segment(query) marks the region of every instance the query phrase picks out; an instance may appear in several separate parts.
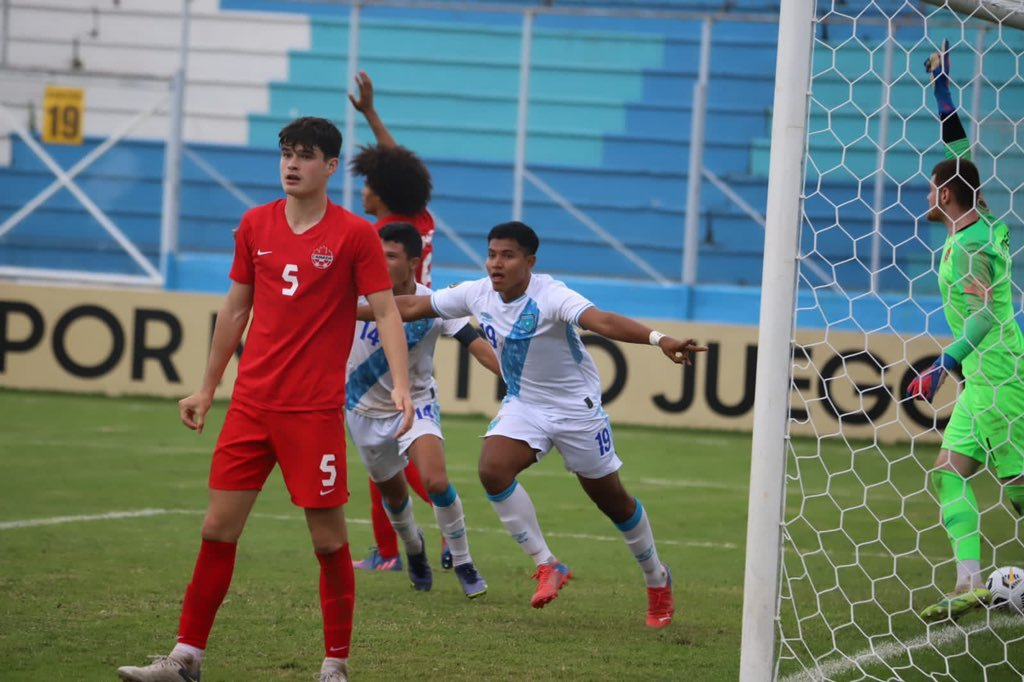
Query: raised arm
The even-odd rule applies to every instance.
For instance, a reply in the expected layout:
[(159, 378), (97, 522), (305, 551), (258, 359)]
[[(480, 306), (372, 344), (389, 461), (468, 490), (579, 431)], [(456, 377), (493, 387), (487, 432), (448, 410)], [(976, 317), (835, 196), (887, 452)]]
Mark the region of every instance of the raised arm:
[(396, 147), (397, 143), (389, 131), (383, 123), (374, 106), (374, 94), (372, 80), (363, 70), (354, 78), (359, 95), (358, 99), (350, 94), (349, 99), (356, 110), (363, 114), (374, 135), (379, 146), (391, 148)]
[(613, 340), (630, 343), (657, 345), (667, 357), (677, 364), (692, 365), (691, 353), (707, 351), (707, 347), (696, 345), (694, 339), (681, 340), (660, 333), (630, 318), (614, 313), (602, 310), (592, 306), (583, 311), (578, 320), (580, 326), (587, 330)]
[(183, 425), (202, 434), (206, 414), (209, 409), (228, 362), (238, 346), (249, 320), (253, 302), (253, 286), (233, 282), (217, 316), (207, 364), (200, 389), (191, 395), (179, 401), (179, 415)]
[(397, 409), (404, 413), (403, 420), (397, 435), (401, 435), (408, 431), (413, 421), (414, 409), (410, 394), (408, 363), (408, 348), (402, 322), (391, 289), (370, 293), (366, 297), (375, 319), (382, 346), (393, 380), (392, 399)]
[(946, 158), (962, 158), (971, 160), (970, 144), (954, 104), (950, 90), (950, 57), (948, 40), (943, 40), (940, 51), (931, 54), (925, 63), (925, 67), (932, 78), (933, 92), (936, 100), (937, 110), (941, 123), (941, 134)]

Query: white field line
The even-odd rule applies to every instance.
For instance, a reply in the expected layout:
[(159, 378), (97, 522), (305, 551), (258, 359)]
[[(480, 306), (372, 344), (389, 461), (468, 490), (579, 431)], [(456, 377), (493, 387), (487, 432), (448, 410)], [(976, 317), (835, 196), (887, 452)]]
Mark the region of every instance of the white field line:
[(987, 621), (965, 629), (955, 624), (932, 629), (925, 635), (919, 636), (904, 643), (888, 642), (866, 649), (851, 656), (844, 656), (819, 665), (816, 669), (803, 671), (783, 677), (781, 682), (821, 682), (866, 666), (885, 665), (888, 660), (905, 655), (909, 652), (928, 647), (939, 648), (965, 637), (986, 630), (994, 631), (1022, 625), (1021, 618), (1007, 614), (989, 614)]
[[(742, 494), (747, 495), (747, 490), (728, 483), (700, 480), (652, 477), (642, 477), (632, 478), (627, 472), (623, 477), (626, 484), (633, 483), (653, 486), (691, 488), (703, 488), (721, 490), (731, 490), (738, 489)], [(556, 478), (568, 480), (574, 479), (574, 475), (565, 470), (549, 471), (535, 470), (531, 468), (522, 474), (524, 481), (533, 478)], [(449, 465), (445, 468), (449, 471), (468, 472), (477, 472), (477, 466)]]
[[(108, 512), (100, 514), (71, 516), (63, 516), (0, 522), (0, 531), (43, 526), (59, 525), (69, 523), (101, 521), (182, 514), (187, 515), (204, 515), (204, 510), (170, 509), (140, 509), (142, 510)], [(718, 549), (738, 549), (737, 545), (733, 543), (687, 540), (658, 539), (657, 544), (664, 545)], [(549, 537), (595, 541), (622, 542), (621, 536), (611, 536), (577, 533), (556, 532), (544, 533)], [(257, 513), (250, 514), (251, 518), (301, 522), (302, 517), (297, 515)], [(473, 526), (469, 529), (470, 534), (479, 532), (507, 534), (503, 528)], [(354, 518), (346, 518), (347, 523), (359, 525), (371, 525), (370, 519)], [(423, 524), (429, 527), (437, 529), (436, 524)]]
[[(79, 441), (64, 439), (50, 439), (30, 438), (21, 442), (22, 445), (31, 446), (60, 447), (83, 449), (134, 450), (140, 455), (163, 455), (171, 453), (200, 453), (209, 451), (212, 446), (198, 443), (192, 446), (184, 445), (161, 445), (149, 446), (140, 450), (137, 444), (112, 441)], [(684, 488), (700, 488), (716, 490), (734, 490), (746, 496), (747, 490), (729, 483), (701, 480), (653, 477), (630, 477), (627, 472), (625, 478), (627, 483), (657, 487)], [(550, 471), (528, 470), (524, 478), (549, 478), (572, 479), (573, 475), (566, 471)], [(455, 465), (447, 465), (448, 471), (469, 472), (477, 472), (477, 466)], [(111, 433), (121, 433), (128, 434), (133, 432), (112, 427), (94, 429), (103, 433), (106, 428)]]

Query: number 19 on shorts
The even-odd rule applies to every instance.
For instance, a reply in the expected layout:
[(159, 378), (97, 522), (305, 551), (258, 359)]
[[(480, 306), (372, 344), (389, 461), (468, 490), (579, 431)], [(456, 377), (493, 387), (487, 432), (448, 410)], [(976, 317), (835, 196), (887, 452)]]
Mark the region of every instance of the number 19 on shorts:
[(612, 452), (613, 447), (610, 429), (606, 427), (602, 429), (594, 436), (599, 450), (599, 456), (604, 456)]

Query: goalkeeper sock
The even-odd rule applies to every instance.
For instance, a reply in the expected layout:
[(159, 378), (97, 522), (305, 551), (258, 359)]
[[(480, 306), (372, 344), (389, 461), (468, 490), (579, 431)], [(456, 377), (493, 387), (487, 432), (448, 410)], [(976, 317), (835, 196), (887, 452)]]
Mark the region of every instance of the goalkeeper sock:
[(658, 556), (647, 514), (644, 508), (638, 499), (634, 498), (636, 504), (635, 511), (628, 520), (614, 524), (622, 533), (627, 544), (644, 573), (646, 583), (648, 587), (665, 587), (668, 577)]
[(465, 520), (462, 502), (453, 486), (449, 484), (447, 490), (442, 493), (429, 496), (434, 506), (434, 512), (438, 525), (447, 541), (448, 546), (452, 554), (453, 565), (458, 566), (472, 561), (469, 550), (468, 539), (466, 533)]
[(384, 507), (393, 527), (399, 536), (404, 542), (407, 554), (420, 554), (423, 550), (423, 544), (420, 539), (419, 532), (413, 513), (411, 499), (407, 496), (401, 505), (396, 508), (391, 507), (391, 505), (384, 499)]
[(488, 493), (487, 496), (506, 529), (521, 547), (534, 561), (537, 566), (552, 561), (554, 557), (548, 547), (541, 531), (534, 506), (525, 489), (515, 480), (508, 488), (494, 495)]
[(932, 471), (931, 482), (939, 500), (944, 524), (956, 558), (958, 575), (957, 589), (981, 587), (980, 562), (980, 516), (976, 499), (971, 483), (956, 473), (944, 470)]
[(1005, 493), (1007, 497), (1016, 510), (1019, 515), (1024, 516), (1024, 485), (1005, 485)]

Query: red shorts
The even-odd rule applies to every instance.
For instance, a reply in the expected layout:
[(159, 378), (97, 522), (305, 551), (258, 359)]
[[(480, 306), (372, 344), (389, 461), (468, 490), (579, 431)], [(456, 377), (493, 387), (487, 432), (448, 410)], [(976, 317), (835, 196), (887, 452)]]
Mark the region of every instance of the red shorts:
[(302, 412), (274, 412), (233, 402), (230, 405), (213, 455), (209, 480), (210, 488), (222, 490), (261, 490), (275, 463), (280, 464), (283, 477), (293, 503), (301, 508), (327, 508), (345, 504), (349, 498), (345, 452), (346, 444), (341, 410)]

